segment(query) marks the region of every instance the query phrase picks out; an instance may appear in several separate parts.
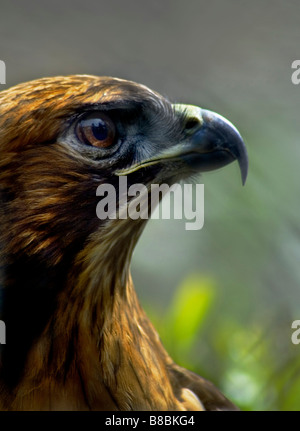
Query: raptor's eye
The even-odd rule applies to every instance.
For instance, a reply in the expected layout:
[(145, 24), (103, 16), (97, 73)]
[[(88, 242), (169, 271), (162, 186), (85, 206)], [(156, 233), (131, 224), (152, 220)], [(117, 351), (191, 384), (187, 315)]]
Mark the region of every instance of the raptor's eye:
[(103, 114), (96, 113), (94, 114), (90, 114), (79, 121), (76, 127), (76, 132), (77, 136), (83, 143), (100, 148), (107, 148), (111, 146), (115, 141), (115, 127), (112, 121), (107, 115)]

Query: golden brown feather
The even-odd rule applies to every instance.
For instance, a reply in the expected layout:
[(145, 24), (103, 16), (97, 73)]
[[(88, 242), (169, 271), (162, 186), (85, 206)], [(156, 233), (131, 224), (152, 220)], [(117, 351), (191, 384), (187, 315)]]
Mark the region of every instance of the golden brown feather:
[[(148, 137), (147, 153), (152, 144), (156, 150), (160, 141), (182, 140), (182, 130), (186, 115), (176, 113), (171, 104), (159, 95), (145, 87), (131, 82), (106, 77), (82, 76), (47, 78), (19, 85), (0, 93), (0, 284), (3, 295), (1, 315), (7, 326), (7, 345), (2, 346), (0, 376), (0, 409), (5, 410), (212, 410), (236, 408), (210, 382), (176, 365), (166, 352), (155, 330), (139, 304), (130, 276), (130, 262), (132, 253), (146, 220), (109, 220), (104, 223), (97, 219), (95, 211), (98, 199), (95, 192), (98, 185), (106, 181), (115, 181), (114, 171), (137, 163), (138, 153), (133, 152), (134, 141), (124, 154), (115, 153), (103, 157), (79, 145), (73, 134), (71, 145), (65, 134), (85, 111), (105, 109), (119, 125), (125, 141), (141, 126)], [(141, 177), (133, 177), (132, 181), (143, 178), (145, 184), (163, 180), (161, 165), (144, 171)], [(186, 176), (185, 163), (177, 165), (171, 159), (168, 169), (172, 168)], [(131, 119), (127, 121), (127, 112), (132, 112)], [(174, 182), (173, 177), (168, 177), (167, 182)]]

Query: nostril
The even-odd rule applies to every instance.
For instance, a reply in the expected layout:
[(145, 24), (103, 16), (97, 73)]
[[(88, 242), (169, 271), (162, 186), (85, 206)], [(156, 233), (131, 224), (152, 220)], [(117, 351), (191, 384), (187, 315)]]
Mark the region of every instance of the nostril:
[(194, 117), (189, 119), (188, 119), (185, 125), (185, 130), (189, 130), (194, 129), (194, 128), (199, 126), (200, 124), (200, 120), (198, 118)]

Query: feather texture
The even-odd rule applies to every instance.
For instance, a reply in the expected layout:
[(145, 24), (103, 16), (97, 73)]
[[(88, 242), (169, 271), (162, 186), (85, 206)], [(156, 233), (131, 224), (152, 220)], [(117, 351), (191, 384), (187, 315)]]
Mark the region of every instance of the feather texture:
[[(0, 93), (0, 284), (3, 297), (1, 315), (7, 326), (7, 344), (1, 347), (0, 390), (0, 409), (5, 410), (203, 410), (236, 409), (233, 405), (208, 381), (176, 365), (166, 352), (155, 330), (139, 304), (130, 275), (130, 263), (133, 250), (145, 224), (145, 220), (111, 220), (100, 223), (95, 214), (97, 199), (95, 191), (98, 185), (106, 181), (115, 181), (113, 172), (122, 162), (125, 167), (135, 162), (144, 149), (148, 157), (150, 141), (157, 150), (162, 139), (171, 141), (178, 132), (181, 118), (176, 118), (169, 102), (156, 93), (143, 86), (123, 80), (82, 75), (78, 76), (47, 78), (19, 85)], [(72, 125), (83, 111), (106, 109), (121, 124), (118, 128), (129, 130), (126, 136), (135, 136), (132, 130), (139, 130), (140, 147), (133, 141), (125, 154), (115, 153), (103, 159), (91, 148), (81, 150), (72, 132)], [(133, 106), (137, 111), (135, 125), (120, 114)], [(146, 171), (142, 178), (147, 185), (150, 173)], [(133, 145), (138, 147), (137, 153), (133, 154)], [(154, 168), (150, 175), (159, 174)], [(159, 120), (162, 127), (156, 128)]]

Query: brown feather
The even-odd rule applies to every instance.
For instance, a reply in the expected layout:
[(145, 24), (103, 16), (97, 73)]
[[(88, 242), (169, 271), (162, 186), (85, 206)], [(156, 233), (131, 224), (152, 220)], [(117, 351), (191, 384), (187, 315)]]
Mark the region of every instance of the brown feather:
[(95, 103), (117, 102), (129, 98), (136, 101), (147, 99), (157, 105), (165, 103), (160, 96), (145, 87), (129, 82), (106, 77), (101, 78), (82, 75), (78, 76), (47, 78), (19, 85), (0, 93), (0, 284), (5, 294), (2, 315), (7, 327), (7, 345), (2, 348), (0, 375), (0, 409), (7, 410), (213, 410), (235, 408), (212, 384), (175, 364), (165, 350), (155, 330), (139, 304), (130, 276), (130, 263), (132, 252), (144, 226), (144, 221), (112, 220), (99, 228), (99, 221), (95, 216), (96, 202), (95, 188), (101, 181), (101, 172), (71, 147), (67, 148), (56, 137), (66, 128), (66, 122), (79, 111)]

